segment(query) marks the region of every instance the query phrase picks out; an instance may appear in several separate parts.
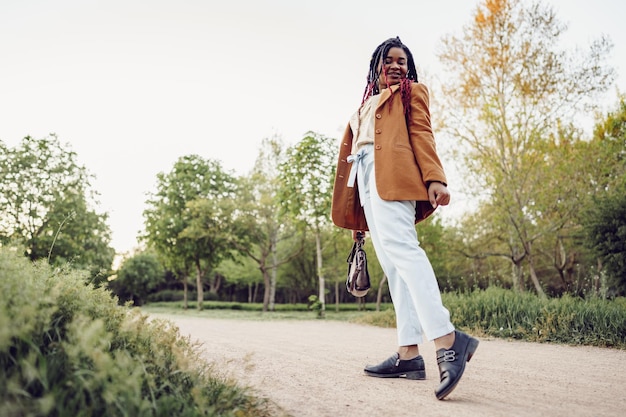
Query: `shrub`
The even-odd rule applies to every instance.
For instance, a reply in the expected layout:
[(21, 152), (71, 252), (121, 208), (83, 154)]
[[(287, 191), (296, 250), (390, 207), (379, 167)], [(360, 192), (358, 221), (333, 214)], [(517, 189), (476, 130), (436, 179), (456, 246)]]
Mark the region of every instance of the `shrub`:
[(173, 323), (162, 320), (152, 320), (135, 309), (119, 305), (107, 290), (88, 286), (85, 273), (68, 269), (53, 269), (44, 263), (34, 264), (5, 248), (0, 248), (0, 402), (0, 415), (7, 417), (18, 416), (192, 416), (232, 415), (245, 416), (269, 415), (269, 404), (252, 396), (244, 389), (215, 375), (210, 365), (201, 359), (197, 345), (182, 337)]

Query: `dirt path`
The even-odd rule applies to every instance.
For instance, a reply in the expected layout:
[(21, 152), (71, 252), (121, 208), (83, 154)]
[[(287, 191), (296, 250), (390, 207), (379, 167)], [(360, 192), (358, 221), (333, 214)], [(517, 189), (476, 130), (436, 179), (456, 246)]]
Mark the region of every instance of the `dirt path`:
[(246, 321), (198, 318), (182, 316), (166, 316), (179, 327), (181, 334), (201, 342), (207, 359), (241, 384), (252, 387), (258, 395), (270, 398), (283, 407), (287, 415), (296, 417), (355, 416), (460, 416), (464, 417), (493, 416), (626, 416), (626, 351), (609, 349), (515, 342), (481, 338), (477, 353), (467, 367), (463, 379), (446, 400), (438, 401), (433, 392), (438, 383), (438, 374), (433, 343), (427, 343), (419, 348), (426, 361), (427, 380), (423, 381), (371, 378), (363, 374), (363, 365), (377, 363), (395, 351), (395, 330), (324, 320), (298, 321)]

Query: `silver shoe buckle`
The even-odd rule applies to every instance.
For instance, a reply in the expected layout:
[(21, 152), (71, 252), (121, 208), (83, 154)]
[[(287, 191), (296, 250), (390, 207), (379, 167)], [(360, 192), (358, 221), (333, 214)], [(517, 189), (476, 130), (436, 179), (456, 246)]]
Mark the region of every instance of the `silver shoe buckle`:
[(445, 362), (454, 362), (456, 359), (456, 354), (454, 350), (448, 350), (444, 352), (442, 360)]

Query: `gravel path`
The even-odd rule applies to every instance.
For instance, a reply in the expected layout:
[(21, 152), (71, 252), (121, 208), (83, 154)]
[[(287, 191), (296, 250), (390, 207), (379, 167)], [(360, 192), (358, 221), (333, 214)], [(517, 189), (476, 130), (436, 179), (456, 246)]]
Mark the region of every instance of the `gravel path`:
[(257, 395), (270, 398), (285, 410), (285, 415), (296, 417), (375, 416), (461, 416), (465, 417), (492, 416), (626, 416), (626, 350), (541, 344), (481, 338), (479, 347), (458, 386), (444, 401), (437, 400), (433, 392), (438, 383), (438, 374), (433, 343), (427, 343), (419, 347), (426, 362), (426, 381), (374, 378), (363, 375), (363, 366), (380, 362), (395, 351), (395, 330), (327, 320), (295, 321), (247, 321), (152, 314), (175, 322), (182, 335), (201, 342), (204, 356), (226, 375), (235, 378), (241, 386), (250, 386)]

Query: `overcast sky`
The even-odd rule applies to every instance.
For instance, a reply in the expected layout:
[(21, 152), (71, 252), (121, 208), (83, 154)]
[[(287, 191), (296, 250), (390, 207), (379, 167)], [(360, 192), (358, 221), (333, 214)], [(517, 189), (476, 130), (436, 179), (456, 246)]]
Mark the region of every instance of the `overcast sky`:
[[(107, 212), (113, 235), (112, 245), (119, 253), (134, 248), (138, 231), (143, 229), (142, 213), (147, 192), (154, 190), (157, 172), (168, 172), (179, 157), (192, 154), (221, 161), (223, 168), (241, 176), (252, 167), (261, 139), (279, 134), (288, 145), (299, 141), (308, 130), (339, 138), (348, 119), (361, 101), (370, 54), (381, 41), (397, 35), (411, 48), (425, 85), (438, 70), (437, 51), (442, 35), (461, 33), (479, 2), (472, 0), (405, 1), (387, 2), (367, 0), (244, 0), (240, 1), (186, 0), (0, 0), (0, 140), (13, 147), (26, 135), (42, 138), (53, 132), (78, 155), (78, 159), (96, 178), (93, 186), (101, 194), (99, 212)], [(626, 92), (626, 31), (623, 19), (626, 14), (626, 2), (614, 0), (545, 0), (569, 26), (565, 41), (583, 48), (604, 33), (612, 39), (614, 46), (611, 63), (618, 71), (618, 90)]]

